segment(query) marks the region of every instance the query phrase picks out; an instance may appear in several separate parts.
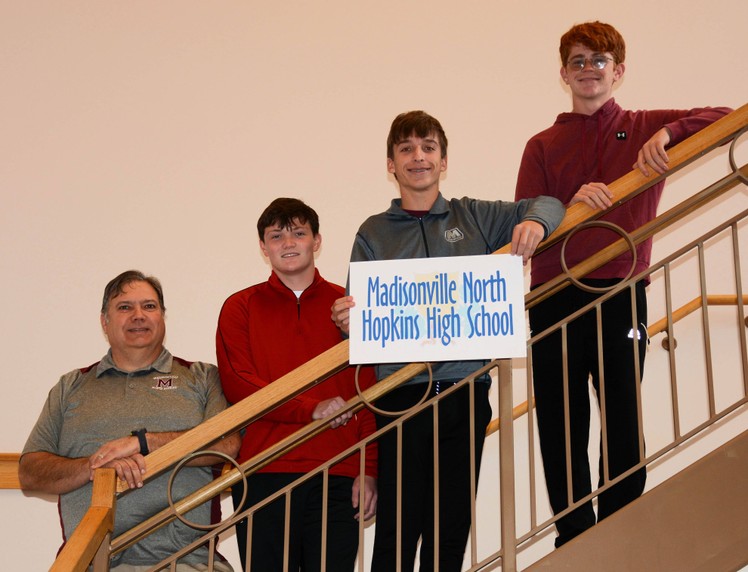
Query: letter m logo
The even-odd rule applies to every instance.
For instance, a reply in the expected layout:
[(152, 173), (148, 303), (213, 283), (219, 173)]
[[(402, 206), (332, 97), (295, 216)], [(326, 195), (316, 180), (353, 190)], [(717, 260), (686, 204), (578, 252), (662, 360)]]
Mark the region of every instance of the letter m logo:
[(445, 231), (445, 241), (452, 243), (457, 242), (463, 239), (464, 235), (459, 228), (452, 228), (454, 229), (449, 229)]
[(171, 378), (163, 379), (165, 378), (161, 378), (157, 379), (157, 387), (160, 388), (167, 388), (172, 387), (172, 380)]

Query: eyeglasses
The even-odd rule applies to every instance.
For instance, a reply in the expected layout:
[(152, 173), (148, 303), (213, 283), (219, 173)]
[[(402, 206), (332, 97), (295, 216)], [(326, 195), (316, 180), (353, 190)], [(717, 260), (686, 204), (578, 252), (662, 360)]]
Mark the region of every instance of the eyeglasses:
[(605, 68), (608, 63), (614, 61), (613, 59), (602, 55), (596, 55), (589, 58), (587, 58), (580, 56), (570, 59), (566, 64), (572, 69), (578, 71), (583, 71), (588, 61), (593, 69), (601, 70)]

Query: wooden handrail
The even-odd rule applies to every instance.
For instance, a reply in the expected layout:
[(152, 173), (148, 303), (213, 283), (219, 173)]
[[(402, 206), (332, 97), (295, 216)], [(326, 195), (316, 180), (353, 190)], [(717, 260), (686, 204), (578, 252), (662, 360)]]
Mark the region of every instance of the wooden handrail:
[[(639, 244), (660, 230), (674, 224), (687, 216), (697, 208), (705, 203), (717, 198), (742, 182), (740, 176), (748, 178), (748, 163), (739, 169), (739, 173), (733, 173), (725, 177), (708, 188), (694, 195), (641, 227), (630, 233), (630, 237), (635, 244)], [(629, 247), (625, 239), (621, 238), (603, 248), (593, 255), (569, 269), (569, 275), (578, 278), (582, 278), (607, 262), (627, 252)], [(569, 276), (561, 274), (525, 295), (526, 308), (530, 308), (570, 284)]]
[[(20, 457), (19, 453), (0, 453), (0, 489), (20, 489), (20, 484), (18, 478), (18, 462)], [(673, 311), (673, 324), (702, 307), (701, 297), (697, 297)], [(737, 305), (737, 295), (707, 295), (707, 304), (716, 306)], [(664, 317), (648, 327), (648, 337), (653, 337), (667, 329), (667, 318)], [(513, 408), (513, 420), (528, 412), (529, 406), (527, 401)], [(498, 431), (500, 421), (497, 417), (491, 421), (486, 430), (486, 436)], [(743, 295), (743, 304), (748, 306), (748, 295)]]
[(0, 453), (0, 489), (20, 489), (20, 484), (18, 476), (18, 465), (20, 457), (20, 453)]
[[(183, 457), (238, 429), (294, 396), (348, 365), (348, 340), (335, 346), (269, 385), (152, 453), (147, 458), (148, 472), (143, 476), (146, 480), (160, 473)], [(670, 175), (712, 149), (724, 144), (748, 123), (748, 103), (737, 110), (722, 118), (669, 150), (669, 171), (663, 175), (644, 177), (638, 170), (634, 170), (609, 185), (615, 206), (636, 195), (665, 177)], [(583, 221), (597, 218), (608, 211), (596, 211), (579, 202), (569, 209), (561, 225), (540, 247), (544, 248), (556, 242)], [(126, 483), (118, 483), (118, 492), (127, 490)], [(509, 247), (505, 246), (495, 253), (508, 252)]]
[(50, 569), (50, 572), (83, 572), (87, 570), (89, 565), (99, 550), (104, 540), (110, 535), (113, 530), (115, 506), (114, 499), (116, 480), (116, 474), (114, 469), (96, 469), (94, 477), (91, 506), (65, 545)]
[[(18, 464), (20, 457), (20, 453), (0, 453), (0, 489), (19, 489), (20, 485), (18, 477)], [(672, 312), (673, 324), (702, 307), (701, 297), (697, 297)], [(716, 306), (737, 305), (737, 295), (707, 295), (707, 304)], [(651, 338), (667, 329), (667, 316), (648, 326), (648, 334)], [(513, 408), (513, 420), (528, 412), (528, 401)], [(487, 436), (497, 431), (499, 426), (499, 419), (495, 418), (489, 424), (486, 431)], [(743, 304), (748, 306), (748, 295), (743, 295)]]
[[(18, 465), (20, 454), (16, 453), (0, 453), (0, 484), (0, 488), (15, 489), (20, 489), (20, 484), (18, 478)], [(371, 392), (364, 392), (368, 399), (374, 401), (391, 388), (383, 384)], [(528, 403), (526, 402), (515, 407), (513, 411), (513, 420), (528, 412)], [(425, 370), (425, 366), (410, 371), (404, 372), (407, 377), (396, 378), (395, 384), (401, 383), (411, 376)], [(486, 431), (486, 435), (490, 435), (498, 430), (499, 422), (498, 418), (491, 421), (488, 426)], [(316, 434), (324, 429), (325, 420), (319, 420), (313, 423), (319, 426), (314, 434)], [(275, 445), (281, 450), (279, 454), (272, 457), (275, 458), (284, 452), (284, 446), (286, 439), (284, 443), (280, 443)], [(225, 486), (229, 486), (234, 483), (229, 483)], [(197, 502), (196, 506), (202, 503)]]
[[(515, 420), (521, 416), (527, 413), (529, 409), (529, 405), (527, 401), (514, 407), (512, 411), (512, 419)], [(486, 432), (486, 437), (498, 431), (500, 426), (500, 418), (492, 419), (487, 427)], [(533, 407), (534, 405), (534, 399), (533, 401)]]
[[(674, 323), (686, 317), (686, 316), (702, 307), (702, 298), (700, 295), (672, 312), (672, 321)], [(736, 295), (706, 295), (707, 305), (720, 306), (733, 305), (737, 305), (738, 300)], [(667, 330), (667, 316), (648, 326), (648, 334), (650, 338), (662, 332)], [(742, 301), (744, 305), (748, 305), (748, 295), (742, 295)]]

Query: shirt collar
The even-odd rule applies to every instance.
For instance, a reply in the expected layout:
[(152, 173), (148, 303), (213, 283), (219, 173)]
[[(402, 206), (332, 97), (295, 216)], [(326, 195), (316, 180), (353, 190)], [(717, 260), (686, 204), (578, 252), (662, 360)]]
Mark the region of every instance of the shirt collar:
[[(283, 283), (273, 269), (268, 280), (269, 285), (274, 289), (284, 293), (289, 293), (295, 296), (295, 295), (291, 289)], [(322, 279), (318, 269), (315, 267), (314, 277), (311, 283), (303, 292), (306, 292), (318, 284)]]
[(172, 369), (172, 363), (173, 357), (165, 347), (159, 356), (153, 363), (146, 367), (132, 372), (125, 372), (119, 369), (115, 364), (112, 357), (111, 347), (106, 355), (102, 359), (97, 366), (96, 371), (96, 377), (98, 378), (111, 370), (124, 374), (130, 374), (145, 373), (151, 371), (156, 371), (160, 373), (170, 373)]
[[(428, 214), (442, 214), (449, 211), (449, 202), (444, 197), (440, 191)], [(398, 214), (410, 216), (402, 208), (402, 198), (395, 198), (397, 199), (392, 199), (389, 212), (393, 214)]]

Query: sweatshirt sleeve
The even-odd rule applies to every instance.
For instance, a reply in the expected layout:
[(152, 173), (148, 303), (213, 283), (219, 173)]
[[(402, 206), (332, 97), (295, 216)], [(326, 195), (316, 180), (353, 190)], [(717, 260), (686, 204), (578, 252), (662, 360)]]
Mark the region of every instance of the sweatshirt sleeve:
[(727, 107), (707, 107), (693, 109), (686, 111), (684, 115), (678, 119), (669, 122), (664, 125), (669, 131), (671, 135), (671, 140), (669, 146), (675, 145), (711, 124), (732, 112), (733, 110)]
[[(224, 393), (229, 403), (234, 404), (270, 385), (274, 380), (265, 379), (258, 372), (251, 352), (249, 323), (247, 307), (239, 297), (232, 296), (225, 303), (219, 316), (216, 338), (216, 352), (219, 372)], [(312, 421), (312, 414), (317, 404), (315, 400), (304, 398), (303, 394), (262, 415), (264, 419), (281, 423), (305, 423)]]
[(464, 197), (461, 201), (471, 212), (491, 251), (495, 251), (511, 241), (514, 227), (521, 222), (528, 221), (538, 222), (545, 230), (544, 239), (556, 228), (563, 218), (565, 209), (558, 199), (546, 196), (533, 199), (523, 199), (515, 202), (505, 201), (485, 201)]

